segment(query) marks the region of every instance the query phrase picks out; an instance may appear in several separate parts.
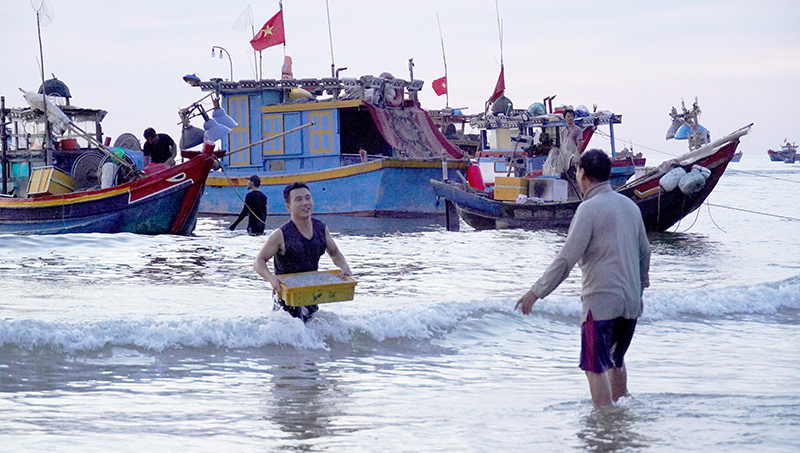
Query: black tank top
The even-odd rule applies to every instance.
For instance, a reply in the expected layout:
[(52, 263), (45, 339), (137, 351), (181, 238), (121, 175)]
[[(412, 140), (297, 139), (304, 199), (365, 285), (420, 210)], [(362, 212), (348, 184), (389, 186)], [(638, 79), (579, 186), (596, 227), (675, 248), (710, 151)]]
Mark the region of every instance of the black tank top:
[(283, 255), (279, 254), (274, 255), (274, 264), (277, 275), (304, 272), (317, 271), (320, 257), (326, 252), (325, 224), (312, 218), (313, 234), (311, 239), (306, 238), (297, 228), (294, 222), (290, 220), (280, 227), (283, 234), (285, 251)]

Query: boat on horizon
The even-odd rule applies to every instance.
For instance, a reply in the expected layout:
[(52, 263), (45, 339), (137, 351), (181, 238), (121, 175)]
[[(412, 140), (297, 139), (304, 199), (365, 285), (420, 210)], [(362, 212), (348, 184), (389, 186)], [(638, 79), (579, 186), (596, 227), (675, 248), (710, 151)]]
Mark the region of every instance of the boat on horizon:
[(25, 93), (30, 106), (24, 108), (0, 109), (0, 124), (8, 126), (0, 126), (0, 140), (2, 144), (0, 202), (0, 234), (118, 233), (187, 235), (192, 233), (196, 224), (199, 202), (205, 182), (214, 162), (210, 149), (195, 158), (171, 168), (158, 164), (145, 168), (138, 140), (131, 134), (122, 134), (110, 148), (110, 137), (104, 140), (101, 123), (106, 114), (104, 110), (79, 108), (69, 104), (70, 94), (67, 86), (55, 78), (44, 82), (37, 93)]
[(775, 151), (771, 149), (768, 150), (767, 153), (771, 161), (777, 161), (787, 163), (794, 163), (796, 159), (797, 147), (796, 142), (789, 142), (786, 138), (783, 143), (780, 147), (779, 150)]
[[(306, 182), (315, 198), (315, 214), (399, 217), (419, 217), (440, 215), (445, 211), (428, 183), (432, 179), (455, 178), (469, 166), (463, 152), (445, 138), (420, 106), (416, 95), (425, 82), (412, 78), (409, 82), (384, 73), (377, 77), (369, 75), (355, 78), (296, 79), (292, 78), (232, 81), (190, 79), (190, 84), (219, 99), (219, 104), (233, 121), (229, 132), (222, 137), (222, 149), (227, 150), (220, 160), (220, 171), (214, 171), (208, 178), (199, 209), (201, 213), (231, 215), (241, 212), (248, 178), (257, 174), (261, 180), (260, 190), (268, 197), (268, 215), (287, 215), (282, 189), (290, 182)], [(201, 100), (180, 111), (185, 135), (198, 128), (191, 125), (191, 120), (210, 108)], [(199, 143), (181, 138), (188, 151)]]
[[(665, 161), (657, 167), (648, 169), (643, 175), (615, 189), (619, 193), (631, 198), (640, 208), (647, 231), (664, 231), (701, 206), (718, 182), (736, 151), (740, 137), (748, 133), (752, 124), (742, 128), (714, 142), (709, 142), (710, 136), (695, 120), (700, 111), (695, 102), (694, 109), (673, 116), (673, 126), (668, 133), (668, 138), (672, 138), (681, 125), (688, 125), (689, 131), (682, 137), (689, 140), (690, 151), (682, 156)], [(468, 182), (450, 181), (444, 182), (430, 181), (437, 195), (445, 201), (447, 230), (459, 230), (459, 218), (477, 230), (514, 228), (533, 229), (562, 228), (568, 227), (581, 200), (580, 195), (575, 191), (566, 192), (553, 190), (556, 181), (537, 178), (528, 178), (526, 187), (519, 186), (520, 191), (539, 186), (544, 187), (545, 197), (518, 197), (521, 202), (493, 199), (488, 192), (475, 189)]]

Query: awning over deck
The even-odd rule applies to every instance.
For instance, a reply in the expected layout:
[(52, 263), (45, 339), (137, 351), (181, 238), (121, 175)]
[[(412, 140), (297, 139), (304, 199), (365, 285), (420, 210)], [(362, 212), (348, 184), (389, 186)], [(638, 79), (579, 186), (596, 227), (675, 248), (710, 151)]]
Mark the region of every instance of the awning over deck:
[(434, 124), (426, 112), (416, 105), (399, 108), (382, 108), (366, 103), (371, 115), (381, 134), (388, 144), (400, 152), (403, 157), (424, 158), (440, 158), (444, 151), (448, 157), (459, 159), (464, 155), (460, 149), (448, 141)]

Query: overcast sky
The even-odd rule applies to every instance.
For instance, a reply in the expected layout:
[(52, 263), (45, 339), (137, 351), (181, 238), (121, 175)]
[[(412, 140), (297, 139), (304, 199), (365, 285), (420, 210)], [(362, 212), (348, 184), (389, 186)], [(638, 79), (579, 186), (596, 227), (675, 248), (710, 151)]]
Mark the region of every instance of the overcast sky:
[[(592, 106), (622, 114), (624, 123), (616, 128), (617, 138), (632, 142), (653, 164), (686, 150), (686, 142), (665, 141), (670, 108), (685, 100), (688, 107), (697, 95), (703, 112), (701, 123), (717, 138), (753, 122), (753, 132), (742, 140), (741, 151), (766, 156), (766, 149), (778, 147), (783, 140), (800, 141), (800, 1), (709, 1), (570, 1), (499, 0), (507, 94), (517, 108), (525, 108), (547, 96), (557, 95), (553, 103)], [(278, 1), (136, 0), (48, 0), (54, 13), (53, 22), (41, 29), (46, 78), (54, 74), (71, 88), (73, 105), (108, 110), (103, 131), (113, 139), (127, 131), (140, 137), (147, 126), (179, 138), (178, 111), (204, 95), (182, 82), (182, 75), (195, 72), (205, 81), (213, 77), (230, 78), (230, 62), (211, 57), (212, 46), (223, 46), (231, 55), (235, 80), (255, 77), (250, 31), (234, 31), (233, 24), (250, 4), (257, 29), (279, 10)], [(496, 9), (494, 0), (408, 0), (401, 2), (329, 0), (335, 66), (348, 68), (341, 76), (357, 77), (387, 71), (408, 80), (408, 58), (414, 58), (414, 76), (427, 82), (421, 95), (422, 107), (432, 109), (445, 107), (445, 97), (436, 97), (429, 83), (445, 74), (437, 17), (438, 13), (447, 59), (451, 107), (469, 107), (464, 113), (478, 113), (491, 93), (500, 69), (500, 48)], [(35, 91), (40, 85), (36, 16), (30, 0), (1, 0), (0, 5), (0, 92), (9, 107), (25, 106), (17, 87)], [(283, 0), (287, 54), (293, 58), (295, 78), (330, 77), (331, 57), (325, 0)], [(285, 48), (278, 46), (262, 51), (264, 78), (279, 78)], [(610, 150), (608, 142), (596, 137), (590, 145)]]

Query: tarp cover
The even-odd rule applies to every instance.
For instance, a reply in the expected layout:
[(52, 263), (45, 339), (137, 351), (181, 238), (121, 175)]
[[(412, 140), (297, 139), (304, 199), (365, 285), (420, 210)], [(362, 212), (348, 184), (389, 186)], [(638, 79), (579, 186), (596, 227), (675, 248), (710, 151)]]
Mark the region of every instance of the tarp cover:
[(449, 142), (434, 124), (426, 112), (418, 106), (405, 106), (401, 108), (382, 108), (366, 103), (374, 121), (383, 137), (390, 146), (399, 151), (402, 156), (416, 158), (441, 158), (443, 149), (450, 158), (461, 159), (464, 154), (459, 148)]

